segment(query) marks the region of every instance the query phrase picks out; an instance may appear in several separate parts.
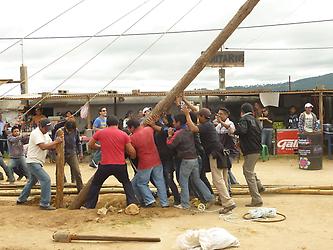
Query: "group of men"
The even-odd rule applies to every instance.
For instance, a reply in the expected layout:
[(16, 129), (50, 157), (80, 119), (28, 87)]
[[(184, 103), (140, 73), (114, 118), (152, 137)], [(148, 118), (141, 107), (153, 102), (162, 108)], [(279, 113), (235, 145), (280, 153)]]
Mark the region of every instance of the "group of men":
[[(216, 201), (212, 187), (206, 176), (207, 171), (211, 172), (213, 183), (218, 193), (218, 200), (221, 206), (220, 213), (225, 214), (236, 208), (236, 204), (231, 196), (229, 178), (231, 165), (237, 150), (234, 139), (234, 134), (239, 136), (240, 146), (244, 156), (243, 173), (248, 184), (252, 200), (247, 206), (255, 207), (264, 205), (260, 194), (264, 189), (254, 171), (255, 165), (261, 149), (261, 127), (258, 121), (254, 118), (252, 104), (246, 103), (241, 106), (241, 118), (238, 124), (233, 124), (228, 118), (230, 112), (224, 107), (220, 109), (215, 122), (211, 119), (212, 115), (209, 109), (204, 108), (198, 111), (184, 98), (184, 105), (181, 105), (178, 113), (172, 116), (164, 115), (156, 122), (148, 116), (143, 119), (129, 117), (126, 121), (126, 131), (119, 130), (119, 120), (113, 116), (102, 116), (106, 122), (106, 128), (97, 130), (89, 142), (89, 147), (101, 151), (101, 159), (93, 179), (85, 202), (82, 208), (95, 208), (100, 190), (105, 180), (112, 175), (122, 184), (125, 192), (127, 205), (134, 203), (144, 207), (156, 206), (156, 200), (158, 196), (160, 207), (165, 208), (170, 206), (168, 196), (173, 195), (173, 206), (180, 209), (190, 209), (190, 197), (194, 196), (207, 206), (213, 205)], [(135, 174), (130, 181), (125, 157), (129, 158)], [(157, 189), (157, 197), (149, 188), (150, 181)], [(179, 183), (180, 189), (179, 191), (175, 182)]]
[[(236, 208), (236, 204), (232, 197), (230, 189), (230, 179), (234, 178), (231, 172), (232, 162), (239, 153), (235, 141), (235, 134), (239, 139), (239, 146), (244, 156), (243, 171), (251, 196), (251, 202), (245, 206), (254, 207), (263, 206), (263, 201), (260, 193), (265, 190), (254, 170), (262, 145), (262, 126), (259, 119), (256, 119), (253, 106), (249, 103), (244, 103), (241, 107), (241, 117), (238, 123), (234, 124), (229, 118), (230, 113), (227, 108), (221, 107), (213, 120), (210, 109), (203, 108), (198, 111), (184, 97), (178, 113), (174, 115), (164, 114), (156, 121), (148, 115), (151, 109), (145, 110), (145, 116), (139, 119), (132, 115), (122, 122), (123, 130), (119, 128), (120, 121), (114, 116), (107, 116), (107, 111), (105, 107), (100, 108), (98, 117), (93, 124), (95, 132), (88, 145), (91, 149), (96, 149), (94, 165), (99, 165), (95, 173), (85, 202), (82, 208), (95, 208), (98, 201), (99, 192), (105, 180), (112, 175), (123, 185), (127, 205), (136, 204), (145, 207), (157, 206), (156, 200), (158, 196), (160, 207), (165, 208), (170, 206), (168, 197), (173, 195), (173, 206), (180, 209), (190, 209), (190, 196), (195, 197), (208, 206), (219, 202), (222, 207), (220, 213), (225, 214)], [(10, 183), (15, 182), (14, 172), (19, 175), (19, 179), (25, 176), (28, 180), (17, 201), (17, 205), (26, 204), (32, 186), (39, 182), (41, 186), (40, 208), (46, 210), (54, 210), (50, 203), (51, 199), (51, 184), (50, 177), (43, 167), (48, 149), (54, 149), (60, 142), (65, 141), (65, 161), (70, 166), (72, 182), (76, 182), (78, 193), (83, 187), (78, 158), (82, 157), (82, 148), (74, 117), (69, 113), (62, 122), (58, 123), (53, 130), (63, 129), (65, 135), (61, 138), (53, 133), (53, 142), (50, 136), (51, 122), (46, 118), (42, 118), (38, 123), (38, 127), (30, 133), (30, 137), (20, 135), (20, 127), (13, 127), (12, 132), (8, 137), (8, 143), (10, 158), (8, 167), (0, 155), (0, 163), (8, 177)], [(298, 123), (299, 129), (307, 132), (314, 131), (317, 127), (317, 120), (312, 111), (312, 105), (308, 102), (305, 106), (305, 112), (300, 115)], [(218, 192), (218, 202), (215, 198), (212, 187), (206, 176), (206, 172), (211, 172), (212, 182)], [(129, 177), (126, 158), (128, 158), (135, 173), (133, 179)], [(149, 187), (150, 182), (157, 188), (157, 196), (152, 192)], [(27, 156), (25, 158), (23, 145), (28, 142)], [(261, 121), (271, 122), (269, 118)], [(176, 187), (178, 182), (180, 190)]]

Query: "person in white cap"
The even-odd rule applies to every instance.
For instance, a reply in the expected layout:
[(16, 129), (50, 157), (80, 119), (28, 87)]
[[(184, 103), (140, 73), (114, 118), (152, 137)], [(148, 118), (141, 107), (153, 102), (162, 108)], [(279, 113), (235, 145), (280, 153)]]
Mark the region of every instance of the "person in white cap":
[(299, 131), (302, 133), (306, 132), (310, 133), (318, 130), (319, 129), (317, 116), (312, 112), (313, 106), (311, 103), (306, 103), (304, 107), (305, 107), (305, 111), (304, 112), (300, 114), (298, 126)]
[(140, 124), (142, 124), (146, 118), (147, 118), (150, 113), (151, 113), (152, 109), (151, 107), (146, 107), (142, 110), (143, 114), (143, 117), (139, 119)]

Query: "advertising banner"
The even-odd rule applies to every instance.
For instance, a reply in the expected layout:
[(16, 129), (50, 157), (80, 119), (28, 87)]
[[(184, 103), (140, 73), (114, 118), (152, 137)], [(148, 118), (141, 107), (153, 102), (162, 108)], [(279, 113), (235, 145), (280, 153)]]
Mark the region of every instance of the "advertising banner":
[(277, 154), (292, 154), (297, 153), (298, 149), (298, 130), (290, 129), (278, 129), (276, 134), (277, 140)]

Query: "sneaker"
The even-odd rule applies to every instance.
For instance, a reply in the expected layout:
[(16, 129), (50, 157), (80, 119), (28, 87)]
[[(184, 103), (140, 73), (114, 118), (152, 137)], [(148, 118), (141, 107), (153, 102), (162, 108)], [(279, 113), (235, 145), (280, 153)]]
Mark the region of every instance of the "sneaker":
[(43, 210), (56, 210), (56, 208), (50, 205), (48, 206), (40, 206), (40, 209)]
[(247, 207), (259, 207), (263, 206), (263, 202), (254, 203), (252, 202), (249, 204), (244, 205)]
[(97, 168), (98, 167), (98, 163), (97, 165), (96, 162), (92, 159), (90, 164), (88, 165), (93, 168)]
[(182, 209), (187, 210), (190, 208), (186, 208), (184, 207), (180, 204), (178, 205), (174, 205), (174, 208)]
[(226, 214), (230, 212), (231, 211), (236, 208), (236, 204), (234, 204), (228, 207), (225, 207), (219, 210), (219, 214)]
[(84, 206), (82, 206), (81, 205), (80, 210), (87, 210), (88, 208)]
[(149, 208), (156, 207), (156, 203), (154, 202), (151, 203), (143, 206), (146, 208)]
[(16, 203), (16, 205), (23, 205), (27, 204), (27, 201), (21, 201), (17, 200)]

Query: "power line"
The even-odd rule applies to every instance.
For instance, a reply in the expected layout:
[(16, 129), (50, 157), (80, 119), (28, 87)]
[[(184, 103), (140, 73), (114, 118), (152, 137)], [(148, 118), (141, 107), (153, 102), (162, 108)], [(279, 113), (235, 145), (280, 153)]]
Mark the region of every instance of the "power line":
[[(96, 54), (83, 64), (53, 89), (52, 90), (51, 92), (46, 95), (41, 99), (37, 102), (31, 107), (23, 114), (21, 115), (23, 116), (27, 115), (31, 110), (44, 100), (49, 96), (51, 95), (51, 93), (61, 86), (71, 78), (83, 68), (87, 65), (94, 59), (108, 48), (115, 42), (119, 39), (121, 38), (121, 34), (120, 36), (114, 39), (104, 47)], [(155, 5), (151, 8), (142, 16), (127, 28), (123, 31), (123, 35), (143, 19), (153, 11), (166, 0), (161, 0)]]
[[(284, 26), (297, 25), (312, 24), (328, 22), (332, 22), (333, 19), (324, 19), (320, 20), (301, 21), (297, 22), (280, 23), (270, 24), (254, 25), (248, 26), (241, 26), (236, 29), (249, 29), (266, 28)], [(24, 40), (32, 40), (55, 39), (73, 39), (88, 38), (93, 37), (90, 35), (74, 35), (70, 36), (48, 36), (32, 37), (28, 37)], [(170, 31), (165, 34), (173, 34), (192, 33), (209, 32), (222, 31), (222, 28), (211, 28), (209, 29), (194, 29), (190, 30)], [(127, 33), (122, 36), (142, 36), (157, 35), (164, 34), (166, 32), (157, 32), (151, 32), (131, 33)], [(93, 36), (97, 38), (110, 37), (114, 36), (115, 37), (121, 34), (102, 34)], [(2, 37), (0, 40), (16, 40), (22, 38), (14, 37)]]
[(293, 47), (287, 48), (241, 48), (227, 47), (224, 49), (229, 50), (237, 50), (254, 51), (285, 51), (302, 50), (328, 50), (333, 49), (333, 46), (325, 46), (321, 47), (297, 47), (291, 48)]
[[(79, 43), (69, 50), (41, 68), (28, 77), (29, 80), (38, 74), (64, 57), (89, 41), (97, 35), (109, 28), (123, 19), (135, 11), (140, 8), (148, 2), (151, 0), (146, 0), (121, 16), (114, 21), (110, 24), (106, 26), (97, 32), (92, 36), (90, 36), (86, 39), (83, 41)], [(10, 92), (17, 87), (20, 86), (20, 83), (18, 83), (8, 90), (1, 95), (0, 98), (4, 96), (8, 93)], [(0, 86), (2, 85), (1, 83)]]
[(9, 49), (17, 44), (22, 40), (28, 38), (28, 36), (29, 36), (36, 32), (50, 23), (66, 13), (71, 10), (85, 1), (86, 0), (81, 0), (69, 8), (57, 15), (53, 18), (37, 28), (23, 37), (17, 38), (15, 39), (19, 39), (19, 40), (15, 42), (6, 48), (1, 51), (0, 50), (0, 55)]
[(183, 19), (195, 9), (202, 1), (203, 0), (200, 0), (193, 6), (182, 16), (174, 23), (162, 34), (157, 38), (147, 47), (137, 56), (122, 70), (110, 81), (99, 91), (86, 102), (85, 103), (85, 104), (78, 109), (74, 114), (75, 115), (86, 105), (88, 104), (94, 99), (104, 90), (112, 83), (121, 75), (128, 69), (138, 60), (148, 51), (159, 41), (163, 38), (165, 34), (166, 34)]

